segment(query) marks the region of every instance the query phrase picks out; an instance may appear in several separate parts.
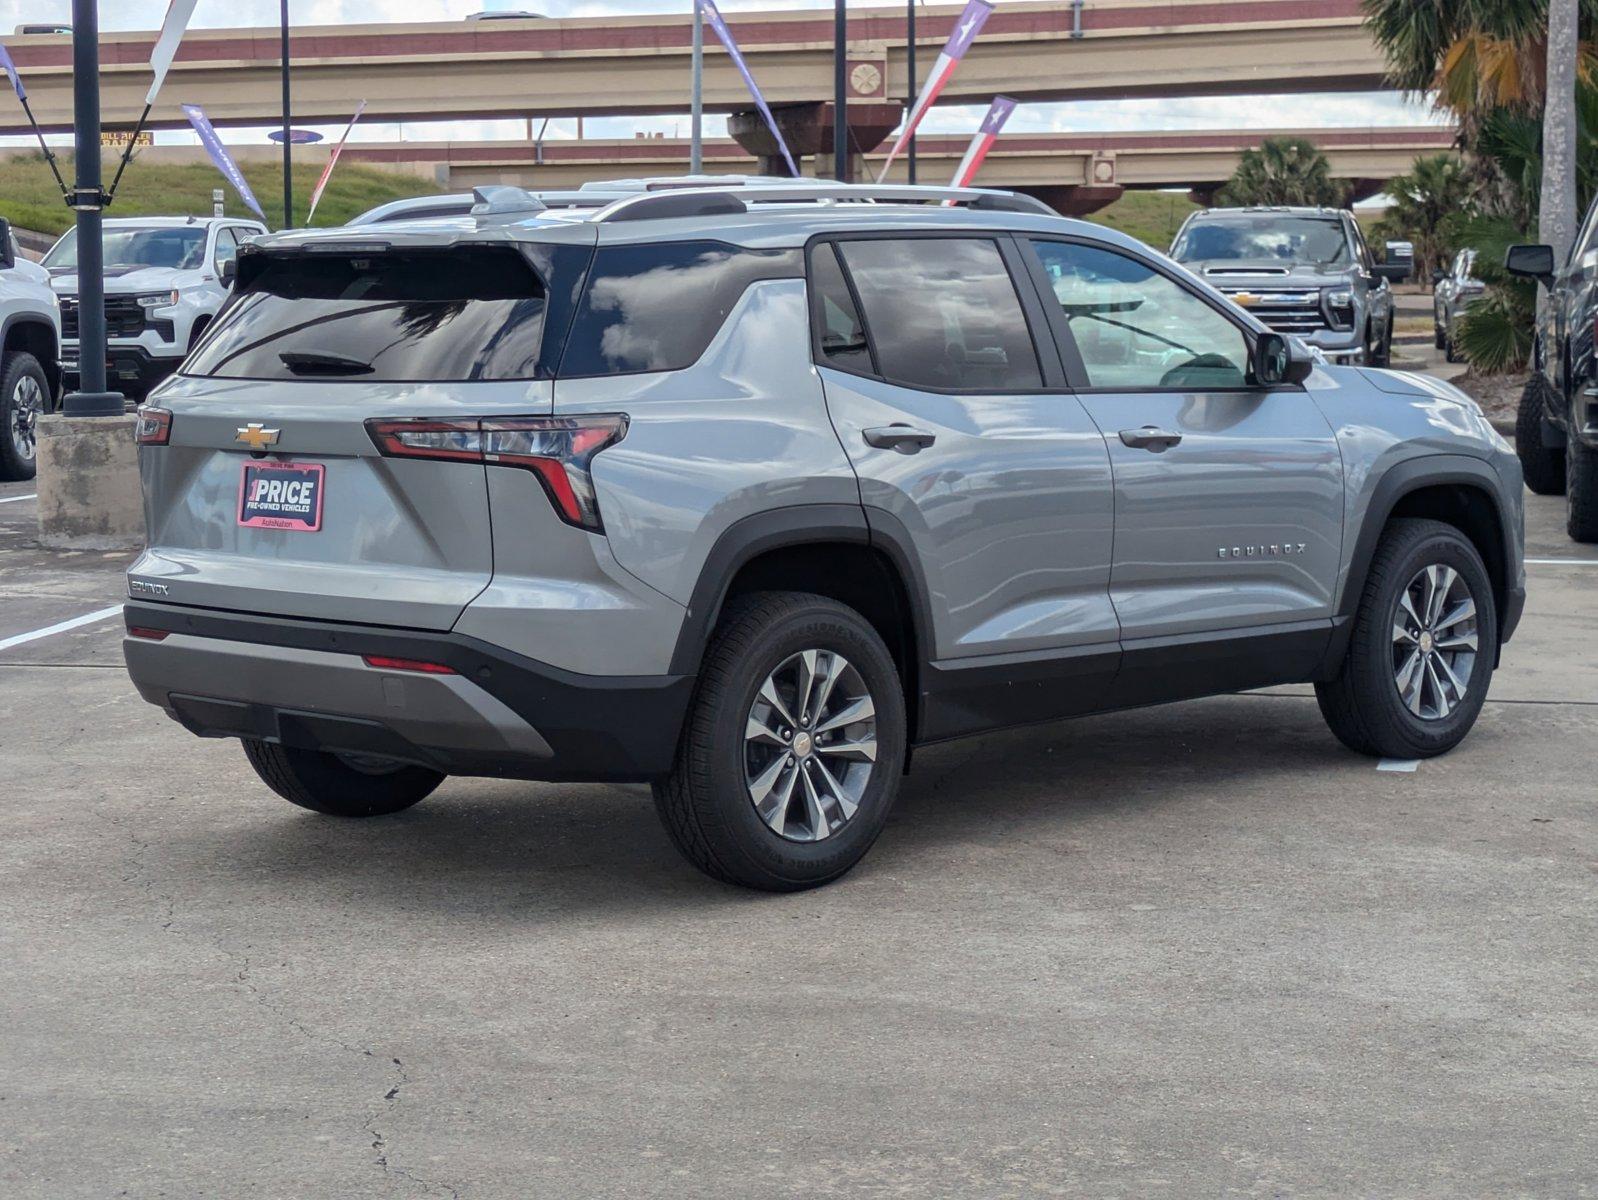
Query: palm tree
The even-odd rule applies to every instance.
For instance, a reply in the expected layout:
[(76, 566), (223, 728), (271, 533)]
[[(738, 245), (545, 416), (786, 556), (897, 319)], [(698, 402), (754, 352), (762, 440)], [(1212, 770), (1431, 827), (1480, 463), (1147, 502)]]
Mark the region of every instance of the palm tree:
[(1577, 166), (1577, 131), (1576, 88), (1578, 69), (1578, 0), (1550, 0), (1546, 50), (1547, 97), (1544, 111), (1540, 222), (1541, 241), (1553, 246), (1558, 259), (1563, 260), (1573, 242), (1576, 230)]
[(1407, 240), (1414, 243), (1417, 277), (1424, 279), (1434, 270), (1444, 268), (1458, 248), (1458, 225), (1462, 214), (1469, 210), (1471, 199), (1471, 182), (1461, 159), (1450, 153), (1416, 159), (1409, 173), (1392, 179), (1384, 188), (1392, 203), (1374, 230), (1377, 240), (1393, 239)]
[(1330, 162), (1309, 140), (1302, 138), (1266, 138), (1257, 149), (1245, 150), (1233, 175), (1217, 194), (1217, 202), (1226, 205), (1318, 205), (1341, 208), (1347, 196), (1347, 185), (1330, 177)]

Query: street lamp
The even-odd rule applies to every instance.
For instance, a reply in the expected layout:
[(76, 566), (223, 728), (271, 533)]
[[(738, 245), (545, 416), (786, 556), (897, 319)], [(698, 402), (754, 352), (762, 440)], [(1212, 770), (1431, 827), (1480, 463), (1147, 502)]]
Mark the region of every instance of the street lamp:
[(67, 200), (75, 212), (77, 242), (79, 390), (64, 396), (63, 414), (86, 417), (120, 415), (125, 411), (122, 394), (106, 390), (107, 340), (104, 304), (102, 213), (106, 201), (102, 188), (97, 0), (73, 0), (73, 50), (75, 185)]
[[(916, 8), (917, 0), (907, 0), (907, 65), (908, 87), (907, 95), (909, 104), (913, 107), (916, 97), (918, 81), (916, 62)], [(907, 148), (907, 171), (909, 184), (913, 185), (917, 184), (917, 170), (916, 137), (912, 131)]]
[(281, 78), (281, 98), (283, 177), (283, 225), (285, 229), (293, 227), (293, 189), (291, 171), (291, 128), (289, 12), (289, 0), (280, 0)]
[(834, 128), (834, 175), (837, 182), (849, 182), (848, 157), (847, 104), (847, 23), (846, 0), (835, 0)]

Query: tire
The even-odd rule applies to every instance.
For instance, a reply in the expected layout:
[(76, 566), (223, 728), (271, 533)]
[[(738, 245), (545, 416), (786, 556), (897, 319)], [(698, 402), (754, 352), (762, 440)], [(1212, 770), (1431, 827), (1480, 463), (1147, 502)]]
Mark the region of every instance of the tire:
[(1384, 331), (1377, 340), (1374, 346), (1367, 351), (1367, 365), (1378, 368), (1389, 368), (1391, 360), (1392, 319), (1390, 319)]
[(1567, 499), (1567, 532), (1572, 540), (1583, 543), (1598, 543), (1598, 452), (1582, 443), (1572, 430), (1567, 435), (1564, 461)]
[[(1366, 755), (1405, 759), (1432, 757), (1451, 750), (1469, 733), (1485, 700), (1497, 652), (1497, 615), (1490, 580), (1476, 548), (1458, 528), (1433, 520), (1402, 518), (1390, 522), (1379, 543), (1365, 583), (1346, 655), (1336, 678), (1315, 685), (1320, 709), (1333, 734), (1351, 749)], [(1408, 651), (1393, 635), (1398, 621), (1407, 619), (1399, 601), (1414, 583), (1424, 585), (1422, 572), (1433, 567), (1451, 572), (1474, 606), (1474, 618), (1446, 627), (1434, 623), (1441, 636), (1467, 634), (1475, 640), (1475, 650), (1466, 663), (1460, 651), (1437, 651), (1434, 661), (1447, 662), (1465, 691), (1446, 709), (1430, 681), (1448, 678), (1440, 666), (1420, 676), (1419, 716), (1399, 693), (1400, 664), (1432, 641), (1416, 639)], [(1445, 591), (1442, 616), (1457, 610), (1456, 591)], [(1418, 598), (1411, 604), (1424, 618), (1424, 606)]]
[[(656, 808), (672, 842), (693, 865), (716, 880), (760, 890), (784, 892), (813, 888), (841, 877), (867, 853), (884, 826), (897, 793), (906, 750), (906, 720), (902, 686), (892, 657), (876, 631), (854, 610), (824, 597), (797, 592), (768, 592), (748, 596), (725, 616), (709, 646), (670, 777), (653, 786)], [(812, 670), (812, 679), (831, 676), (819, 711), (806, 715), (797, 705), (799, 665), (809, 651), (832, 656), (833, 672)], [(821, 733), (827, 721), (857, 707), (862, 694), (873, 712), (875, 760), (845, 747), (865, 744), (873, 732), (863, 720)], [(785, 702), (779, 707), (763, 700), (768, 688)], [(838, 798), (840, 787), (855, 806), (852, 814)], [(757, 808), (755, 794), (764, 785), (764, 808)], [(751, 738), (749, 730), (764, 728), (771, 734)], [(788, 748), (775, 739), (786, 731)], [(811, 798), (830, 792), (825, 804)]]
[(1441, 351), (1446, 351), (1446, 342), (1447, 340), (1443, 325), (1434, 312), (1434, 348)]
[(295, 805), (324, 815), (355, 818), (389, 815), (408, 809), (429, 795), (446, 776), (422, 767), (342, 756), (327, 752), (294, 748), (247, 738), (242, 743), (246, 757), (263, 782), (277, 794)]
[(1456, 364), (1464, 361), (1463, 356), (1459, 354), (1450, 334), (1444, 334), (1444, 358), (1447, 363)]
[(1539, 373), (1533, 372), (1526, 384), (1518, 405), (1515, 436), (1517, 457), (1520, 461), (1526, 486), (1537, 495), (1558, 495), (1566, 491), (1566, 452), (1545, 447), (1543, 437), (1546, 384)]
[(49, 411), (51, 406), (49, 382), (41, 366), (32, 354), (20, 351), (6, 355), (0, 367), (0, 481), (20, 481), (34, 478), (37, 470), (36, 424), (38, 417)]

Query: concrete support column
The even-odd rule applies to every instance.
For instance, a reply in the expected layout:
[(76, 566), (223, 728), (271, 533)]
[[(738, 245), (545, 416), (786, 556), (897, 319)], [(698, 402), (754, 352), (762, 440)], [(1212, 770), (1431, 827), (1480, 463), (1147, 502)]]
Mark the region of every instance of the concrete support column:
[[(804, 170), (803, 159), (812, 158), (811, 174), (824, 178), (832, 178), (833, 105), (829, 103), (776, 106), (772, 112), (789, 150)], [(853, 178), (863, 182), (870, 181), (864, 171), (863, 156), (880, 146), (900, 122), (903, 106), (892, 103), (875, 103), (850, 100), (847, 111), (851, 145), (855, 157)], [(774, 137), (757, 109), (731, 113), (728, 119), (728, 134), (760, 161), (762, 174), (787, 175), (787, 168)]]
[(145, 529), (134, 432), (135, 416), (78, 418), (54, 414), (40, 417), (37, 425), (38, 465), (37, 484), (40, 544), (53, 549), (115, 550), (140, 548), (145, 542)]

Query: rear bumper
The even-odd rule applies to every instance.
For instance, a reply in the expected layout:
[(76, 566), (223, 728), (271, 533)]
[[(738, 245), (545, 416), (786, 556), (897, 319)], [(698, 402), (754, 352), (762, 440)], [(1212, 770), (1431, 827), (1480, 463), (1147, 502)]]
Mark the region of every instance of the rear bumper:
[[(551, 667), (462, 635), (229, 613), (132, 601), (125, 606), (126, 625), (168, 633), (162, 641), (130, 636), (123, 643), (129, 673), (140, 694), (199, 736), (256, 738), (302, 748), (376, 754), (428, 766), (447, 773), (547, 780), (648, 781), (669, 773), (692, 687), (692, 676), (590, 677)], [(456, 674), (426, 674), (369, 667), (361, 656), (370, 654), (447, 664)]]

